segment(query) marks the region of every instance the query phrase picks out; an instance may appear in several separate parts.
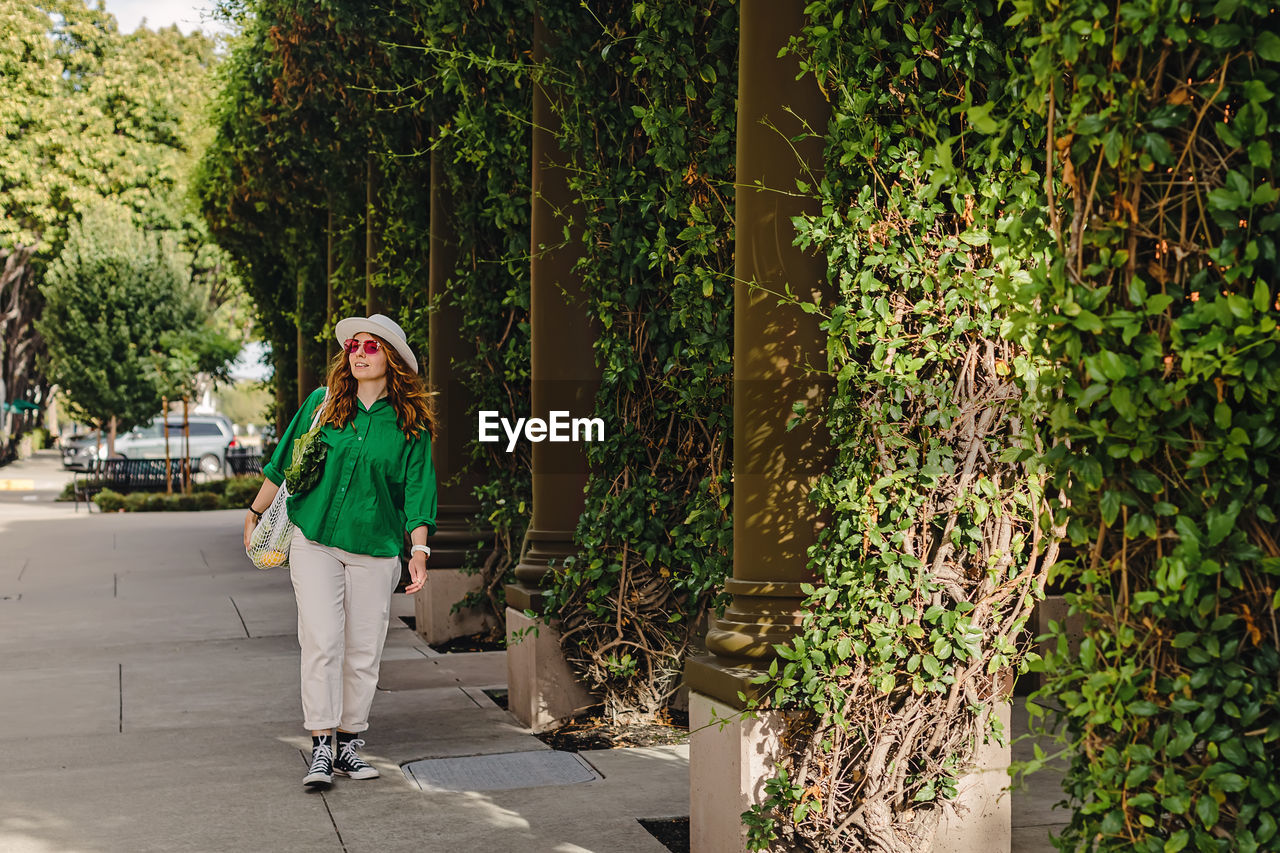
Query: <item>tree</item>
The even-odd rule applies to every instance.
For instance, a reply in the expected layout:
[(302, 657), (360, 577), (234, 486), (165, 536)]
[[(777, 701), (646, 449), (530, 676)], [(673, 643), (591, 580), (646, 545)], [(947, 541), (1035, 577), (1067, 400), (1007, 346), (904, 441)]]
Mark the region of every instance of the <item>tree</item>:
[[(125, 205), (146, 230), (169, 232), (191, 260), (187, 277), (214, 307), (232, 297), (239, 284), (226, 271), (225, 255), (212, 242), (204, 222), (190, 211), (186, 195), (187, 176), (209, 130), (203, 124), (209, 88), (203, 83), (215, 58), (212, 41), (200, 33), (184, 36), (174, 27), (121, 34), (111, 15), (77, 0), (0, 0), (0, 85), (5, 93), (0, 105), (0, 235), (0, 404), (7, 398), (43, 401), (50, 384), (39, 372), (44, 346), (33, 322), (43, 311), (40, 283), (50, 262), (61, 253), (71, 226), (87, 206), (104, 199)], [(0, 460), (13, 444), (0, 425)]]
[[(184, 489), (190, 489), (189, 413), (187, 404), (196, 393), (201, 376), (216, 382), (227, 380), (230, 366), (239, 354), (240, 343), (215, 328), (211, 316), (206, 314), (199, 328), (187, 328), (161, 333), (160, 347), (151, 352), (143, 370), (160, 395), (165, 418), (164, 425), (166, 471), (171, 457), (168, 418), (168, 402), (179, 399), (183, 402), (183, 462), (182, 466)], [(171, 489), (171, 479), (166, 479), (167, 488)]]
[(166, 337), (196, 329), (202, 317), (184, 289), (187, 279), (182, 263), (167, 240), (144, 233), (133, 224), (128, 213), (117, 206), (98, 204), (88, 209), (80, 222), (72, 226), (64, 250), (50, 266), (40, 289), (47, 305), (36, 325), (48, 348), (46, 375), (64, 389), (71, 412), (109, 431), (108, 453), (113, 453), (116, 431), (146, 421), (161, 410), (161, 391), (156, 382), (152, 352), (162, 352)]

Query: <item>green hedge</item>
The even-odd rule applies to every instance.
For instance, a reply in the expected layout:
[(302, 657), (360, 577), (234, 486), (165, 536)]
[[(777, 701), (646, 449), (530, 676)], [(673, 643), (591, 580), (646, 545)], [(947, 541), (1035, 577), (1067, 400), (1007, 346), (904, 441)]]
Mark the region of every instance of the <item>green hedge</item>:
[(137, 492), (122, 494), (110, 489), (102, 489), (92, 498), (103, 512), (131, 512), (187, 511), (247, 508), (258, 493), (263, 482), (263, 477), (255, 475), (193, 484), (192, 494), (153, 492)]

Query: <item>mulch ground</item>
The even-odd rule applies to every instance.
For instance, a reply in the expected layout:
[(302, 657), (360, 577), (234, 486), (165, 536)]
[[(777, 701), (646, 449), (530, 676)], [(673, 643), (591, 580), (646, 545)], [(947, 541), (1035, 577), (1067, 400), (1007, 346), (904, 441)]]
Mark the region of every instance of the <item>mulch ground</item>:
[(665, 719), (649, 724), (630, 724), (612, 723), (600, 716), (588, 712), (558, 728), (534, 735), (554, 749), (572, 752), (587, 750), (679, 744), (688, 742), (688, 717), (686, 713), (671, 711)]
[(445, 654), (502, 651), (506, 649), (505, 638), (492, 639), (480, 634), (456, 638), (443, 643), (429, 646), (437, 652)]
[[(506, 647), (505, 637), (499, 637), (495, 639), (483, 634), (476, 634), (456, 638), (443, 643), (430, 645), (431, 649), (440, 654), (503, 651)], [(416, 617), (410, 616), (400, 616), (400, 620), (412, 630), (416, 630)]]

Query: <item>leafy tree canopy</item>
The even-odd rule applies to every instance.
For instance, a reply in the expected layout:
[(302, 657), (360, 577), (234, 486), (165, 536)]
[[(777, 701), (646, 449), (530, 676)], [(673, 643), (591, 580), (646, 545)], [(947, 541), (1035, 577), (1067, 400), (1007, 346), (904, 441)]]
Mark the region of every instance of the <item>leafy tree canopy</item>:
[(37, 327), (48, 344), (47, 375), (64, 389), (72, 413), (102, 425), (114, 418), (124, 430), (158, 414), (161, 394), (174, 390), (157, 382), (157, 376), (171, 376), (168, 369), (158, 372), (156, 364), (188, 374), (201, 367), (217, 367), (235, 353), (216, 341), (195, 346), (202, 310), (185, 289), (186, 277), (183, 260), (170, 239), (149, 235), (134, 225), (128, 212), (117, 205), (98, 204), (85, 211), (80, 222), (72, 225), (63, 251), (50, 266), (41, 289), (47, 304)]

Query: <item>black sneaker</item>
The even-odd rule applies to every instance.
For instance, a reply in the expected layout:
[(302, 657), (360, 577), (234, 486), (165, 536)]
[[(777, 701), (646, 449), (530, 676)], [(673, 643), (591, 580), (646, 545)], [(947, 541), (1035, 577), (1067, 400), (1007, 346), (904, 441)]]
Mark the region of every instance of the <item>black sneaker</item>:
[(312, 761), (308, 772), (303, 781), (304, 786), (329, 788), (333, 780), (333, 767), (334, 757), (332, 744), (329, 736), (313, 738), (313, 750)]
[(357, 754), (356, 749), (364, 747), (364, 739), (352, 738), (350, 739), (340, 739), (339, 744), (338, 756), (333, 763), (333, 773), (355, 779), (368, 779), (380, 777), (380, 772)]

